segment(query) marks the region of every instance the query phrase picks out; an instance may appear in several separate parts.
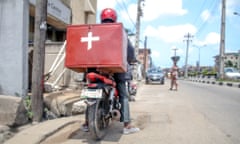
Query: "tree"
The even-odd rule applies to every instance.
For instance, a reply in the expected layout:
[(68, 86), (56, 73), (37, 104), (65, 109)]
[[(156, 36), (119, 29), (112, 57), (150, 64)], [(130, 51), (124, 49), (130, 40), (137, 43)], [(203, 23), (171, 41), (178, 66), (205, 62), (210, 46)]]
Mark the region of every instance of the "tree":
[(233, 67), (233, 65), (232, 61), (228, 60), (229, 61), (225, 62), (225, 67)]

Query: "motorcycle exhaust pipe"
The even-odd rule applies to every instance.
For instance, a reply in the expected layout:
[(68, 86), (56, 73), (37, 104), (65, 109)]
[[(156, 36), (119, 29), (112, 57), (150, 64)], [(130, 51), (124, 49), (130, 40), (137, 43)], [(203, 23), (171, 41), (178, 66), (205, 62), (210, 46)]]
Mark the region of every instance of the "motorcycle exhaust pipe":
[(111, 112), (112, 119), (115, 120), (120, 121), (121, 114), (119, 110), (115, 109)]

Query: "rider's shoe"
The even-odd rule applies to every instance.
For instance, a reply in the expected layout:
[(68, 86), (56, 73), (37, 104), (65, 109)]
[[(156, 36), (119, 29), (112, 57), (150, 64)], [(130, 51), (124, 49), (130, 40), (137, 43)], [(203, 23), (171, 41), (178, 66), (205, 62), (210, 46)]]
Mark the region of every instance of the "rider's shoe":
[(140, 129), (136, 127), (131, 127), (129, 128), (124, 128), (123, 130), (123, 134), (128, 134), (135, 133), (140, 131)]
[(88, 132), (89, 130), (89, 128), (87, 124), (84, 124), (81, 126), (81, 130), (85, 132)]

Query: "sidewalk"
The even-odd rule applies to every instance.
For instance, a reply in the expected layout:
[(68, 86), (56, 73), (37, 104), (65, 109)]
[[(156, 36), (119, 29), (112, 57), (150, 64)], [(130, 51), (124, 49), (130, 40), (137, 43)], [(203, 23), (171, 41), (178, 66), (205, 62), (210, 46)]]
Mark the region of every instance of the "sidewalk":
[(10, 139), (3, 144), (38, 144), (48, 137), (49, 136), (53, 134), (59, 130), (71, 124), (83, 121), (84, 119), (84, 115), (82, 114), (83, 115), (72, 116), (61, 118), (50, 120), (45, 121), (34, 125), (32, 125), (27, 128), (25, 128), (19, 132)]
[[(83, 114), (77, 114), (79, 115), (72, 116), (68, 116), (63, 118), (59, 118), (38, 123), (39, 124), (32, 124), (25, 126), (18, 132), (11, 138), (4, 143), (5, 144), (22, 144), (20, 143), (29, 144), (38, 144), (44, 140), (51, 135), (59, 131), (59, 130), (75, 123), (79, 123), (84, 121), (85, 115)], [(56, 102), (60, 103), (69, 99), (69, 97), (73, 96), (77, 93), (73, 93), (69, 92), (71, 93), (64, 93), (64, 96), (60, 102), (59, 100)], [(142, 83), (144, 82), (138, 82), (138, 90), (142, 87)], [(60, 94), (54, 94), (58, 96)]]

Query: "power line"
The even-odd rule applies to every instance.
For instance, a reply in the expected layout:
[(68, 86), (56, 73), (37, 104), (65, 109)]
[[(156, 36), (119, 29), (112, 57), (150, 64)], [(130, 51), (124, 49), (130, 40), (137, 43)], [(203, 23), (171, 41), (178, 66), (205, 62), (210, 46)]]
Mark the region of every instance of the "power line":
[(121, 1), (120, 3), (119, 0), (116, 0), (116, 1), (121, 9), (124, 11), (125, 11), (125, 12), (127, 15), (129, 19), (133, 26), (133, 29), (136, 29), (136, 26), (134, 22), (130, 16), (126, 5), (124, 1), (122, 0)]
[[(214, 0), (216, 1), (212, 1), (211, 5), (209, 9), (210, 9), (210, 14), (213, 15), (214, 15), (215, 11), (216, 12), (218, 4), (217, 6), (218, 2), (218, 0)], [(203, 30), (207, 24), (207, 21), (204, 21), (199, 27), (199, 29), (196, 34), (196, 37), (198, 35), (199, 37), (200, 35), (203, 31)]]
[(136, 27), (136, 26), (134, 22), (130, 16), (126, 5), (124, 1), (122, 1), (123, 6), (126, 11), (128, 16), (130, 20), (134, 26), (135, 29)]
[(206, 4), (207, 0), (205, 0), (203, 4), (202, 2), (201, 9), (200, 7), (198, 14), (199, 12), (199, 16), (196, 17), (193, 24), (195, 24), (193, 25), (197, 24), (197, 20), (198, 21), (202, 11), (203, 11), (203, 9)]

